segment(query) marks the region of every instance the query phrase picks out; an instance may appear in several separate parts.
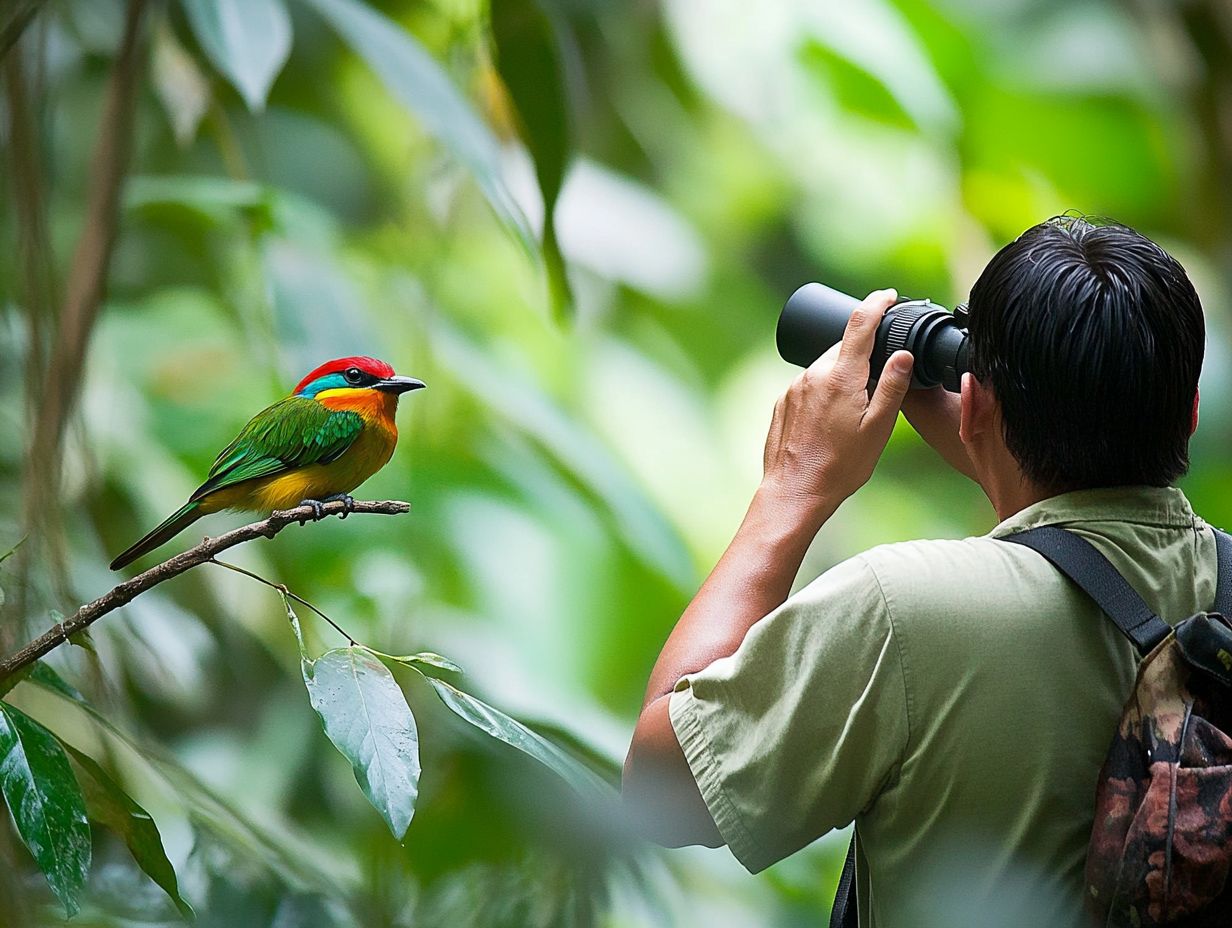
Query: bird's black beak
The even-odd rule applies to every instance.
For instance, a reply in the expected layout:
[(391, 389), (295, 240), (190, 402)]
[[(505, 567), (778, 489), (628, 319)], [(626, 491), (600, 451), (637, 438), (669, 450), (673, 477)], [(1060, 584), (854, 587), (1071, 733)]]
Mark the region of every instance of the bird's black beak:
[(396, 376), (377, 381), (373, 386), (379, 390), (397, 395), (414, 390), (425, 388), (426, 384), (420, 380), (410, 377)]

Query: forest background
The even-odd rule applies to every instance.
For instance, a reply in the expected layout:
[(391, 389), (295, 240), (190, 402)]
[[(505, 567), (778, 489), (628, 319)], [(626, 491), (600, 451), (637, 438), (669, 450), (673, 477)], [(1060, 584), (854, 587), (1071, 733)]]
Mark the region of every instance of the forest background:
[[(1028, 226), (1067, 209), (1114, 217), (1157, 239), (1189, 268), (1209, 317), (1202, 413), (1184, 489), (1208, 521), (1232, 526), (1229, 295), (1232, 291), (1232, 9), (1222, 0), (864, 0), (858, 3), (725, 0), (8, 0), (0, 10), (0, 530), (1, 650), (5, 655), (117, 583), (109, 558), (178, 505), (245, 420), (330, 356), (375, 354), (430, 385), (402, 402), (398, 453), (359, 495), (411, 502), (410, 515), (333, 519), (228, 551), (229, 559), (309, 600), (359, 641), (387, 654), (440, 653), (391, 671), (415, 719), (421, 774), (404, 838), (370, 803), (307, 700), (302, 659), (277, 591), (209, 564), (144, 594), (50, 656), (3, 698), (12, 741), (63, 758), (62, 741), (98, 763), (102, 779), (72, 755), (93, 827), (22, 771), (0, 770), (11, 815), (0, 831), (0, 919), (7, 925), (119, 926), (183, 923), (218, 926), (818, 925), (828, 909), (846, 838), (835, 834), (753, 878), (721, 850), (657, 851), (637, 841), (577, 779), (615, 780), (650, 666), (669, 629), (734, 530), (759, 476), (762, 441), (774, 400), (794, 375), (772, 344), (777, 310), (796, 285), (816, 279), (857, 294), (884, 286), (953, 306), (994, 251)], [(901, 421), (872, 483), (847, 503), (815, 543), (801, 580), (878, 542), (987, 532), (995, 518), (976, 487), (950, 472)], [(468, 726), (451, 685), (509, 713), (549, 741), (536, 741), (503, 716)], [(297, 603), (310, 659), (347, 641)], [(222, 514), (175, 541), (160, 558), (246, 521)], [(31, 810), (61, 815), (69, 831), (40, 846)], [(23, 782), (48, 803), (15, 803)]]

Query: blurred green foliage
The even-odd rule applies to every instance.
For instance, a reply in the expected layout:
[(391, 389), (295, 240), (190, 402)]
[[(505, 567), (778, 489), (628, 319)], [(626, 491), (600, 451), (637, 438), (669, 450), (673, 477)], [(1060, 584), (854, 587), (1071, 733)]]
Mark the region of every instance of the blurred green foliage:
[[(961, 299), (991, 252), (1028, 225), (1068, 209), (1114, 216), (1158, 239), (1189, 268), (1206, 305), (1210, 331), (1201, 420), (1185, 489), (1211, 522), (1232, 524), (1227, 309), (1232, 280), (1232, 155), (1223, 130), (1232, 93), (1232, 27), (1222, 0), (1153, 4), (1107, 0), (874, 0), (859, 4), (561, 0), (310, 0), (177, 0), (144, 7), (134, 137), (104, 297), (59, 455), (58, 508), (22, 515), (32, 487), (24, 456), (43, 401), (41, 375), (88, 207), (101, 112), (125, 24), (122, 0), (25, 0), (0, 13), (0, 37), (29, 22), (3, 61), (0, 326), (0, 551), (32, 532), (29, 556), (0, 563), (6, 650), (113, 584), (106, 561), (182, 501), (240, 425), (325, 358), (374, 353), (431, 385), (403, 402), (399, 451), (362, 495), (413, 501), (410, 517), (327, 522), (240, 549), (235, 560), (312, 600), (364, 642), (389, 654), (440, 651), (466, 668), (459, 681), (611, 774), (625, 747), (649, 668), (671, 625), (736, 526), (759, 475), (761, 443), (773, 401), (794, 374), (773, 352), (773, 324), (784, 296), (810, 278), (860, 293), (885, 285), (948, 304)], [(845, 842), (833, 835), (754, 879), (720, 850), (656, 851), (639, 844), (540, 765), (463, 725), (416, 672), (396, 674), (419, 721), (423, 770), (416, 814), (400, 846), (322, 735), (300, 680), (299, 653), (276, 594), (233, 573), (203, 567), (140, 598), (92, 629), (92, 649), (60, 648), (49, 661), (98, 708), (23, 682), (8, 701), (98, 761), (156, 820), (182, 891), (204, 926), (817, 925), (827, 907)], [(801, 579), (877, 542), (987, 531), (994, 517), (976, 488), (951, 472), (901, 423), (873, 482), (845, 505), (815, 544)], [(75, 925), (176, 923), (177, 906), (135, 867), (122, 838), (95, 831), (92, 872)], [(5, 833), (3, 909), (12, 924), (58, 924), (61, 912), (25, 850)], [(313, 653), (341, 644), (328, 628), (308, 623)], [(222, 515), (202, 529), (215, 534), (241, 518)]]

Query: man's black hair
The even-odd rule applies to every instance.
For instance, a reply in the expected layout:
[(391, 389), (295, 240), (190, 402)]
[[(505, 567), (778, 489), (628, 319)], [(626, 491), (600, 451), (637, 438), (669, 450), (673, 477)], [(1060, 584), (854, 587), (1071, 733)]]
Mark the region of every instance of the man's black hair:
[(1187, 470), (1192, 410), (1204, 349), (1204, 321), (1199, 299), (1182, 266), (1156, 243), (1122, 224), (1067, 215), (1033, 226), (995, 255), (974, 285), (969, 301), (970, 369), (1000, 402), (1005, 442), (1027, 477), (1052, 492), (1121, 485), (1168, 486)]

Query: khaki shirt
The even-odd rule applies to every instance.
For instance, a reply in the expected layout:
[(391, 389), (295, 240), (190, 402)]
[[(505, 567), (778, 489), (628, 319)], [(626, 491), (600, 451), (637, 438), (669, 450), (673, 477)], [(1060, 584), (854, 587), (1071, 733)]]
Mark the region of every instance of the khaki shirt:
[(706, 803), (731, 852), (751, 872), (760, 871), (829, 831), (855, 821), (858, 835), (857, 882), (861, 925), (892, 928), (968, 925), (1080, 925), (1085, 851), (1092, 824), (1097, 775), (1135, 676), (1137, 657), (1130, 643), (1076, 586), (1032, 549), (993, 540), (1036, 525), (1064, 525), (1095, 544), (1159, 615), (1173, 623), (1213, 605), (1217, 573), (1214, 536), (1178, 489), (1135, 487), (1072, 492), (1029, 506), (982, 537), (880, 546), (832, 568), (752, 627), (736, 653), (680, 680), (670, 698), (670, 720)]

